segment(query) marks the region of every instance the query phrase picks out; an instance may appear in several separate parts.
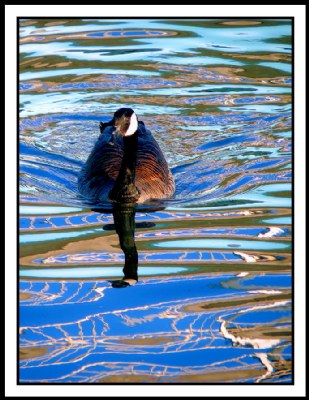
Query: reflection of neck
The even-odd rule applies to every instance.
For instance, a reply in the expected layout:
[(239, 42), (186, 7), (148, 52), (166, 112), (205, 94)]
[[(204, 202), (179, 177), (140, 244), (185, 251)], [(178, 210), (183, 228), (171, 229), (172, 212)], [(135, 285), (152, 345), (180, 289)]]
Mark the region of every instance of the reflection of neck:
[(125, 264), (123, 270), (124, 278), (138, 280), (138, 255), (136, 247), (134, 235), (135, 229), (135, 211), (134, 206), (126, 206), (120, 205), (113, 208), (113, 213), (115, 228), (119, 238), (120, 246), (124, 253), (125, 257)]

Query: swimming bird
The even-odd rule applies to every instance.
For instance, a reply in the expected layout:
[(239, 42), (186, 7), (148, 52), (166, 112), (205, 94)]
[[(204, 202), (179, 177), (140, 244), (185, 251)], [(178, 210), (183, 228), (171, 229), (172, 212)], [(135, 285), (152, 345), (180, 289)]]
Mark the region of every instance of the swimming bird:
[(173, 177), (163, 154), (155, 138), (142, 121), (139, 121), (134, 111), (130, 108), (120, 108), (114, 114), (113, 118), (107, 123), (100, 123), (100, 135), (80, 173), (78, 181), (79, 192), (86, 198), (99, 203), (109, 201), (121, 204), (140, 204), (152, 199), (164, 199), (172, 196), (175, 190), (175, 185)]

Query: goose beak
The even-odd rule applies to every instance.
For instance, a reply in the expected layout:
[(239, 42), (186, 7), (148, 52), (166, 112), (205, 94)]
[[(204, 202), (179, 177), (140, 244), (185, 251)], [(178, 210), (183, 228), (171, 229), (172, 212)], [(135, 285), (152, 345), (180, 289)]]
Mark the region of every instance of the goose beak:
[(119, 126), (114, 125), (114, 129), (115, 128), (113, 132), (114, 135), (117, 136), (120, 134), (123, 136), (121, 133), (120, 129), (119, 131)]
[(115, 126), (115, 129), (114, 134), (118, 135), (120, 134), (123, 138), (126, 134), (126, 132), (124, 132), (121, 128), (121, 126)]

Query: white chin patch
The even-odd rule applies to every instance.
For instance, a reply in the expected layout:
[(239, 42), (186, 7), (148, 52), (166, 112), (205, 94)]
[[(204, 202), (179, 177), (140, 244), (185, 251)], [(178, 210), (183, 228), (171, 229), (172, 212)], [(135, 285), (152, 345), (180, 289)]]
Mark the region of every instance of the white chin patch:
[(126, 131), (125, 136), (130, 136), (132, 135), (137, 131), (138, 127), (138, 123), (137, 118), (135, 113), (133, 113), (130, 119), (130, 124), (128, 130)]

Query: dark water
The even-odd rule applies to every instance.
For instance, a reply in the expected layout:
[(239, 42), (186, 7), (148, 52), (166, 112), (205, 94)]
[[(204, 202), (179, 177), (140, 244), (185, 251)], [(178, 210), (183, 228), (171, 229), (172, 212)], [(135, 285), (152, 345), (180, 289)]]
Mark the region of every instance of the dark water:
[[(288, 19), (131, 20), (74, 19), (20, 20), (20, 285), (20, 382), (74, 383), (78, 382), (209, 383), (290, 383), (292, 379), (291, 303), (291, 23)], [(175, 198), (164, 203), (165, 208), (156, 212), (146, 207), (137, 209), (136, 222), (145, 222), (135, 233), (139, 256), (139, 283), (133, 287), (117, 290), (111, 287), (109, 279), (121, 277), (124, 258), (112, 226), (113, 218), (110, 212), (95, 212), (77, 192), (77, 176), (99, 134), (99, 121), (109, 121), (114, 111), (123, 106), (131, 107), (156, 137), (170, 166), (176, 182)]]

